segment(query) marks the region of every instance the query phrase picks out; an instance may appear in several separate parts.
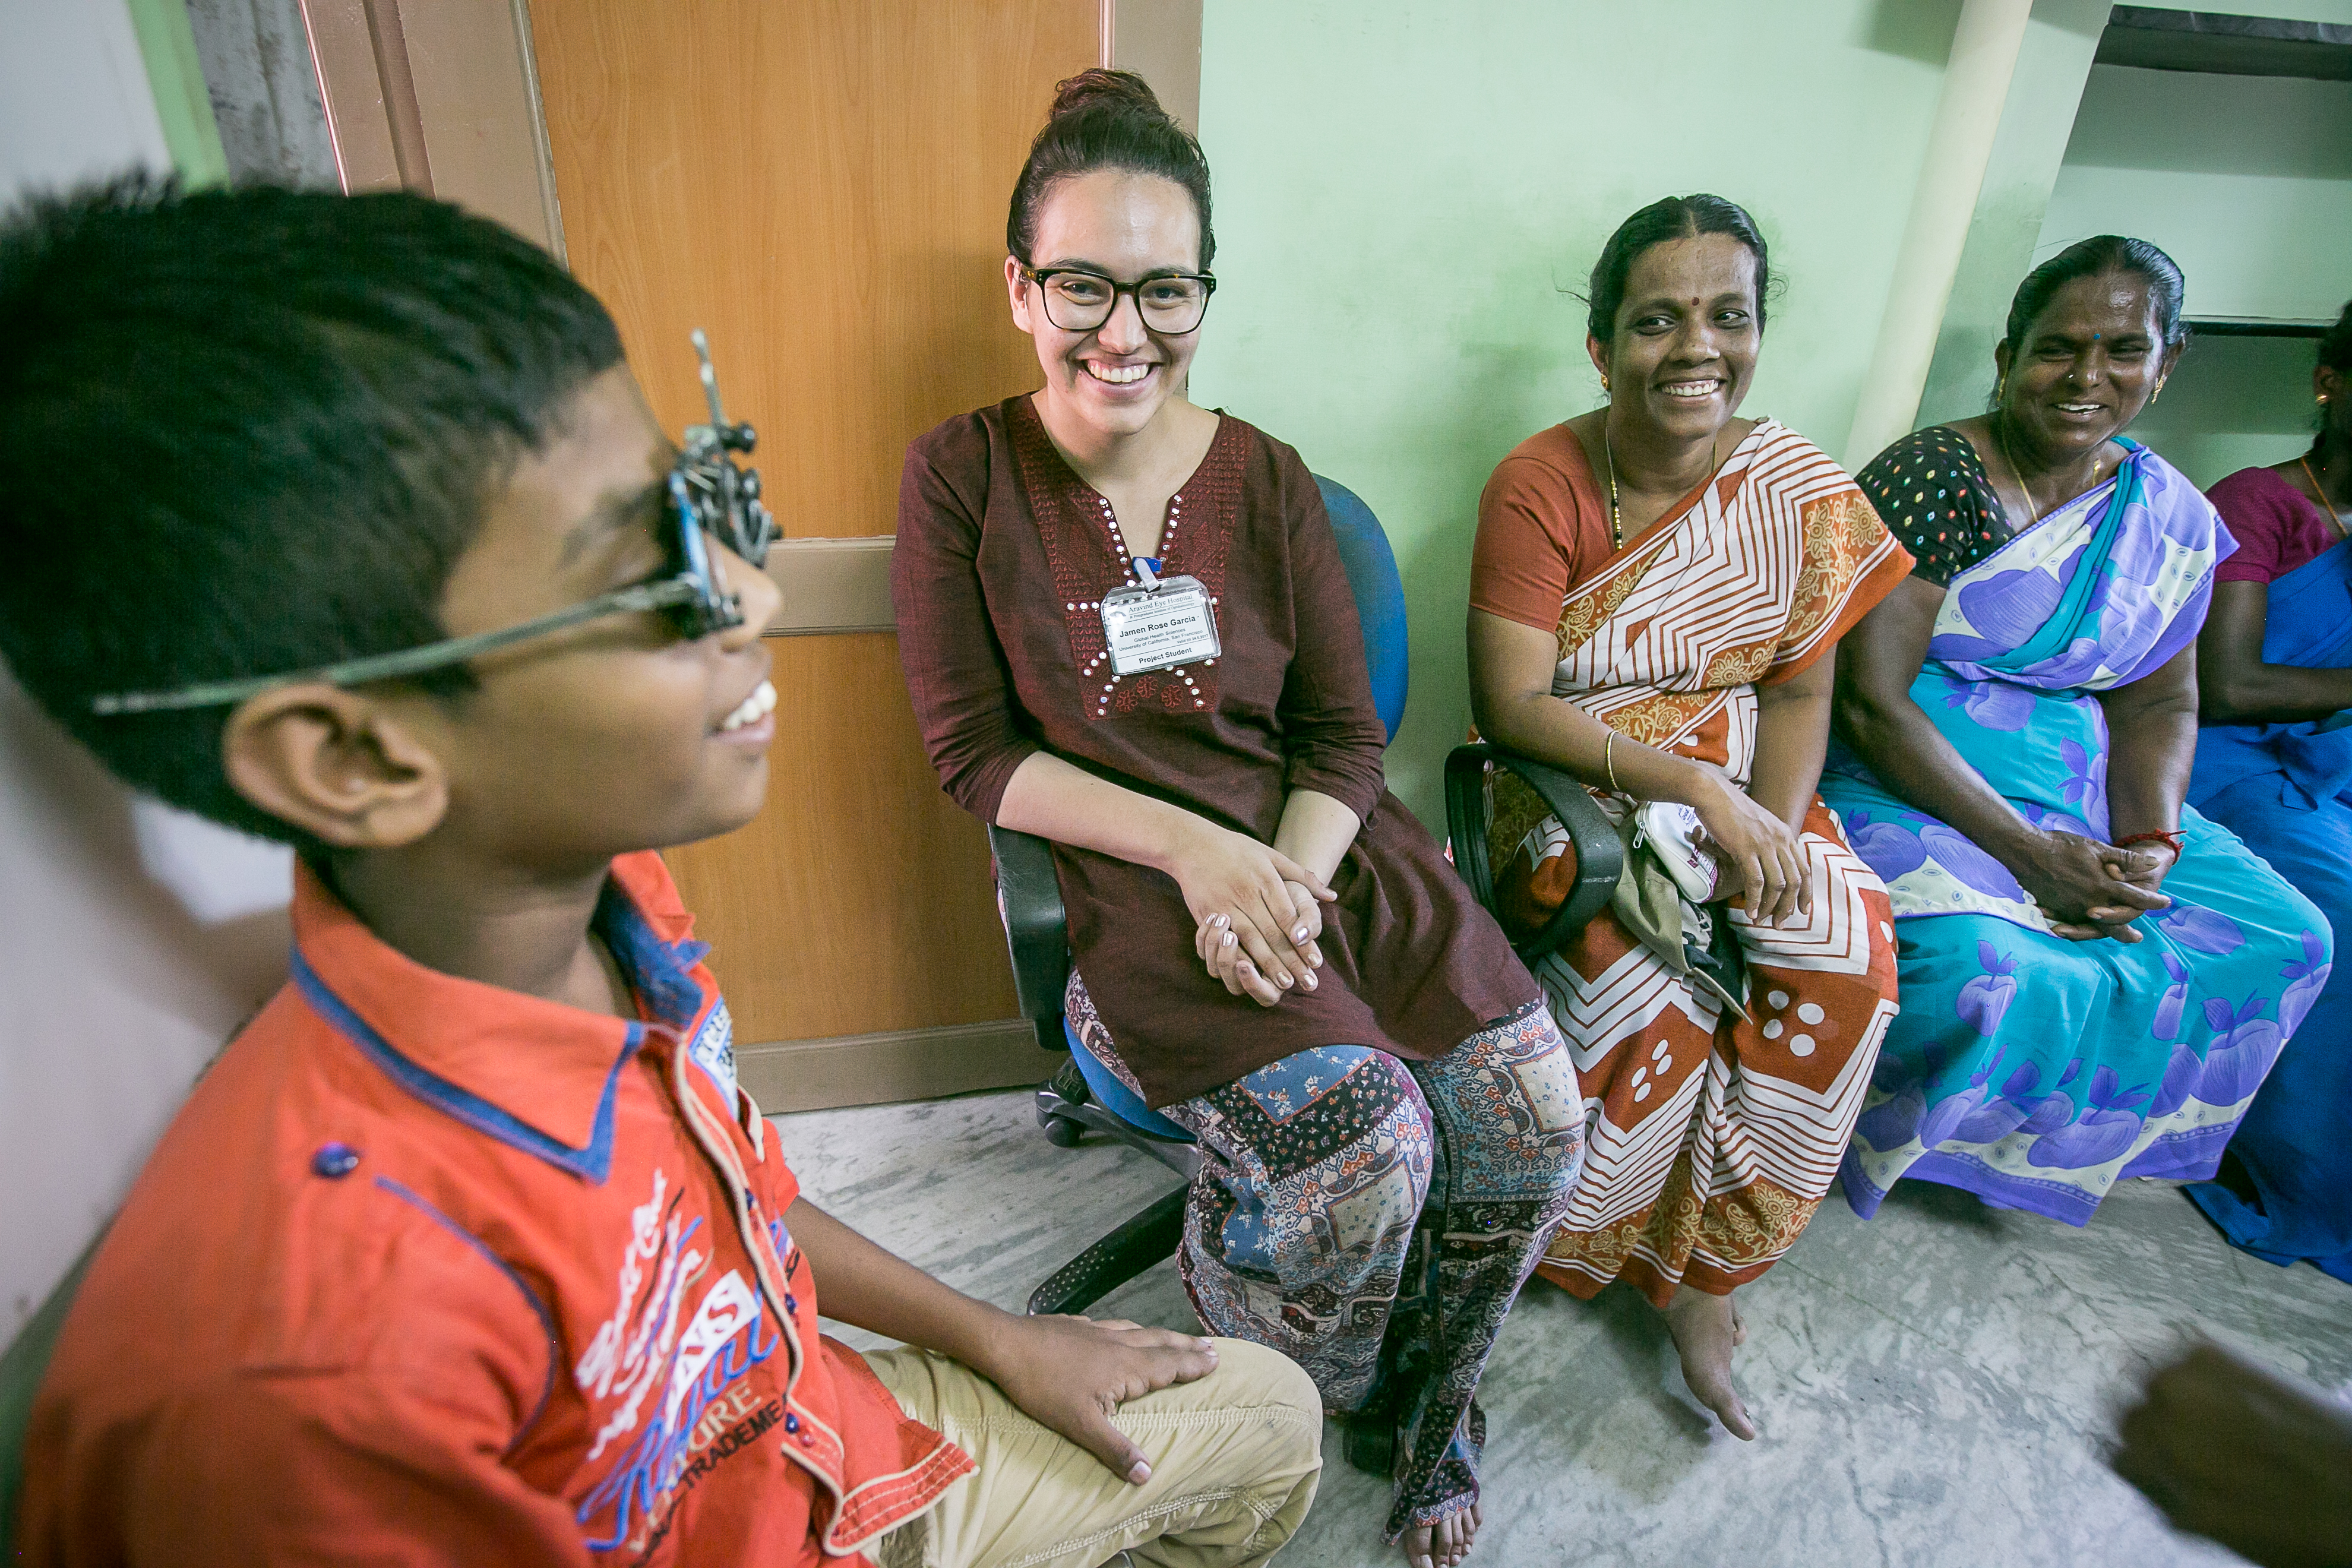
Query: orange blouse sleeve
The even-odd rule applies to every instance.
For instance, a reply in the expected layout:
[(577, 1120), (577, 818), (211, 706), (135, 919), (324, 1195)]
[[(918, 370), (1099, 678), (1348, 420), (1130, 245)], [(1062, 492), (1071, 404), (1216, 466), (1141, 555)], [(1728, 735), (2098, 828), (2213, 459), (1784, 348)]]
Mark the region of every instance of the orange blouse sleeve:
[(1572, 444), (1574, 437), (1561, 426), (1531, 439), (1499, 463), (1482, 493), (1472, 563), (1471, 607), (1548, 632), (1557, 630), (1569, 590), (1585, 570), (1590, 551), (1586, 535), (1598, 524), (1586, 488), (1552, 453), (1531, 450), (1556, 435)]

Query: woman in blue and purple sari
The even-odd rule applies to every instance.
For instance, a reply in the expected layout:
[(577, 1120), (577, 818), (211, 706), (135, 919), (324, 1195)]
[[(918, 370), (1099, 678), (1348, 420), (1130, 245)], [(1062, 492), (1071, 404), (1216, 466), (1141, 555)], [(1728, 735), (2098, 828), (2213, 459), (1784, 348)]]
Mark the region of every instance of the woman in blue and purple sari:
[(1844, 641), (1834, 704), (1837, 741), (1821, 786), (1857, 851), (1888, 886), (1897, 936), (1901, 1013), (1890, 1028), (1841, 1174), (1848, 1203), (1867, 1218), (1902, 1176), (1959, 1186), (1990, 1204), (2084, 1224), (2122, 1176), (2206, 1177), (2328, 971), (2329, 928), (2317, 910), (2231, 836), (2183, 805), (2198, 732), (2194, 642), (2231, 537), (2212, 507), (2179, 472), (2120, 432), (2159, 391), (2182, 343), (2180, 273), (2160, 250), (2141, 241), (2104, 236), (2069, 247), (2021, 285), (1994, 360), (2000, 377), (1991, 414), (1916, 433), (1886, 450), (1859, 477), (1866, 494), (1919, 565)]
[[(2273, 467), (2246, 468), (2215, 484), (2210, 495), (2242, 547), (2218, 572), (2211, 611), (2199, 642), (2202, 728), (2189, 796), (2200, 811), (2237, 833), (2335, 921), (2352, 921), (2352, 303), (2321, 342), (2312, 385), (2321, 427), (2309, 451)], [(2329, 980), (2248, 1114), (2216, 1182), (2192, 1188), (2189, 1195), (2237, 1247), (2275, 1264), (2308, 1259), (2332, 1277), (2352, 1283), (2352, 969)]]

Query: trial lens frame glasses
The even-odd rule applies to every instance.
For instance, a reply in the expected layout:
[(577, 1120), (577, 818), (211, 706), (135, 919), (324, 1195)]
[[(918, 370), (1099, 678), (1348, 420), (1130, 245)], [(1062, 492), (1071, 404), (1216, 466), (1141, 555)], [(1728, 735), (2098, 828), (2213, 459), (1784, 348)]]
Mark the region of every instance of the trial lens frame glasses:
[[(1147, 330), (1169, 336), (1185, 336), (1199, 329), (1217, 282), (1213, 273), (1160, 272), (1128, 284), (1120, 284), (1098, 272), (1078, 268), (1032, 268), (1023, 266), (1022, 276), (1037, 286), (1048, 321), (1065, 332), (1098, 331), (1114, 314), (1120, 295), (1132, 296)], [(1141, 291), (1158, 283), (1181, 282), (1200, 285), (1201, 294), (1191, 323), (1181, 328), (1154, 325)], [(1059, 277), (1084, 279), (1108, 289), (1109, 296), (1091, 320), (1065, 321), (1055, 316), (1056, 300), (1065, 310), (1076, 310), (1083, 316), (1093, 312), (1059, 295), (1051, 280)]]
[(732, 454), (751, 454), (757, 439), (751, 425), (726, 420), (704, 331), (691, 333), (710, 422), (687, 426), (679, 458), (667, 477), (668, 513), (676, 531), (664, 541), (671, 557), (666, 574), (506, 628), (292, 672), (199, 683), (173, 690), (106, 695), (91, 700), (91, 711), (106, 717), (234, 704), (274, 688), (313, 681), (345, 687), (408, 677), (467, 662), (488, 653), (610, 616), (658, 610), (667, 613), (680, 636), (690, 641), (744, 624), (740, 594), (729, 592), (722, 565), (706, 543), (705, 533), (720, 539), (751, 566), (762, 566), (778, 530), (762, 501), (757, 470), (739, 466)]

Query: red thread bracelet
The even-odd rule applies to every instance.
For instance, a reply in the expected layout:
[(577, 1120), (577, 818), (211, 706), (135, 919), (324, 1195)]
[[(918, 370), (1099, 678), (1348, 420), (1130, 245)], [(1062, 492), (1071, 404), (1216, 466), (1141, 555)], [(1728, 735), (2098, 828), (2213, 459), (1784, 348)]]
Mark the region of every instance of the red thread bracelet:
[(2173, 849), (2177, 859), (2185, 853), (2185, 837), (2179, 830), (2159, 830), (2132, 834), (2115, 841), (2116, 847), (2127, 847), (2137, 843), (2154, 841), (2165, 843)]

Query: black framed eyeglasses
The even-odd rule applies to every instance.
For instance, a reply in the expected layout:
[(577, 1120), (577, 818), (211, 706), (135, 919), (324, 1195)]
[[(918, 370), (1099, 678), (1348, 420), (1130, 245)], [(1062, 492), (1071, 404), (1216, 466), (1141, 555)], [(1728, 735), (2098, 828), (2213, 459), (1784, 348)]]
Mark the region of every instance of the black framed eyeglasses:
[(753, 451), (757, 437), (751, 425), (726, 420), (705, 335), (698, 328), (692, 333), (710, 422), (687, 426), (679, 457), (667, 476), (666, 560), (663, 574), (506, 628), (296, 671), (198, 683), (173, 690), (102, 695), (91, 700), (91, 711), (107, 717), (233, 704), (277, 687), (314, 681), (346, 687), (423, 674), (609, 616), (652, 611), (665, 612), (681, 637), (691, 640), (743, 625), (740, 594), (730, 591), (720, 559), (710, 551), (705, 535), (719, 539), (748, 564), (761, 566), (778, 531), (761, 500), (758, 473), (734, 460)]
[(1198, 329), (1217, 282), (1212, 273), (1163, 273), (1124, 285), (1093, 271), (1071, 268), (1023, 269), (1023, 277), (1038, 286), (1047, 319), (1057, 329), (1071, 331), (1093, 331), (1108, 321), (1121, 294), (1133, 297), (1146, 329), (1165, 335), (1185, 335)]

